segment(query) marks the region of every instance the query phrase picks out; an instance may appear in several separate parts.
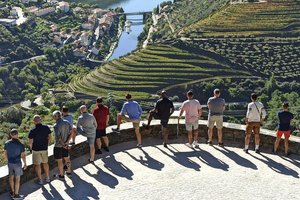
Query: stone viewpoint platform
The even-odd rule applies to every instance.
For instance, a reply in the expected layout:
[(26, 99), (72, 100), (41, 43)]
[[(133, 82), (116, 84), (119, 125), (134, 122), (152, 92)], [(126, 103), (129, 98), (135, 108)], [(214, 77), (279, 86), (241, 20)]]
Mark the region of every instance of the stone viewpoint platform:
[[(257, 154), (252, 151), (246, 155), (243, 150), (244, 125), (224, 124), (225, 148), (205, 144), (206, 129), (205, 125), (206, 121), (200, 121), (200, 149), (189, 149), (185, 144), (187, 140), (184, 129), (183, 119), (180, 123), (179, 131), (180, 135), (176, 138), (176, 128), (177, 120), (172, 120), (170, 130), (171, 138), (169, 148), (164, 148), (161, 144), (158, 121), (154, 121), (150, 130), (141, 130), (144, 137), (142, 150), (135, 148), (135, 139), (131, 124), (121, 124), (122, 132), (118, 134), (110, 134), (112, 145), (109, 152), (97, 156), (94, 164), (88, 164), (87, 144), (84, 137), (79, 136), (77, 145), (73, 148), (71, 153), (74, 172), (72, 178), (66, 178), (66, 181), (54, 180), (50, 183), (42, 186), (36, 185), (33, 181), (34, 173), (31, 166), (22, 178), (25, 182), (21, 187), (21, 193), (25, 195), (25, 199), (76, 199), (80, 200), (91, 199), (224, 199), (299, 199), (300, 195), (299, 187), (300, 183), (299, 176), (300, 171), (299, 138), (291, 138), (291, 147), (294, 154), (289, 157), (271, 154), (270, 146), (274, 141), (274, 135), (272, 131), (262, 130), (262, 154)], [(7, 168), (1, 167), (1, 190), (7, 187)], [(57, 172), (50, 147), (49, 151), (51, 168), (51, 175)], [(8, 192), (0, 196), (1, 200), (10, 198)], [(27, 159), (31, 164), (31, 155)]]

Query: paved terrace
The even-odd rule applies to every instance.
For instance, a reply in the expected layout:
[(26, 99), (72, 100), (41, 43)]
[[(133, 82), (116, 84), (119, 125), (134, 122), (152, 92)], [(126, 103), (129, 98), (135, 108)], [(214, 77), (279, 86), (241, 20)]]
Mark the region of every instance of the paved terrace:
[[(26, 195), (25, 199), (76, 199), (80, 200), (91, 199), (159, 199), (280, 199), (299, 199), (300, 195), (299, 186), (300, 158), (297, 154), (287, 157), (270, 154), (268, 149), (261, 149), (265, 153), (257, 154), (252, 151), (248, 155), (241, 150), (242, 144), (226, 140), (224, 148), (204, 144), (205, 139), (201, 138), (200, 149), (191, 149), (184, 145), (187, 139), (183, 135), (170, 141), (169, 148), (164, 148), (159, 137), (146, 138), (143, 142), (144, 147), (140, 150), (135, 147), (136, 141), (131, 141), (110, 146), (111, 151), (98, 156), (94, 164), (88, 164), (88, 154), (72, 160), (74, 172), (72, 178), (66, 178), (66, 181), (54, 180), (49, 184), (41, 186), (37, 185), (31, 180), (21, 186), (21, 193)], [(7, 193), (0, 196), (0, 199), (10, 199)], [(53, 169), (50, 174), (56, 173), (58, 169)]]

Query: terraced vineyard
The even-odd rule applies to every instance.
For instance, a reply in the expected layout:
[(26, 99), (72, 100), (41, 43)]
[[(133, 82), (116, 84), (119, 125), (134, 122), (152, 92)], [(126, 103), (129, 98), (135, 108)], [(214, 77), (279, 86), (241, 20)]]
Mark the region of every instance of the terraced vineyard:
[(165, 45), (154, 45), (144, 49), (138, 50), (130, 55), (110, 62), (102, 66), (85, 76), (76, 78), (71, 82), (70, 87), (72, 90), (94, 95), (106, 95), (109, 93), (113, 94), (116, 98), (123, 98), (126, 92), (131, 92), (135, 98), (142, 99), (146, 99), (151, 98), (151, 94), (155, 94), (160, 90), (165, 88), (169, 89), (176, 86), (189, 84), (201, 81), (205, 81), (221, 77), (227, 78), (236, 77), (248, 77), (252, 75), (243, 69), (235, 69), (231, 66), (227, 64), (222, 63), (208, 55), (193, 53), (173, 46)]
[(299, 67), (300, 69), (300, 43), (299, 39), (300, 35), (300, 1), (292, 0), (270, 0), (266, 3), (250, 4), (236, 4), (227, 6), (212, 16), (196, 23), (184, 29), (181, 33), (181, 37), (190, 41), (190, 43), (196, 46), (216, 53), (229, 59), (236, 64), (245, 67), (251, 72), (258, 75), (269, 76), (273, 74), (280, 79), (291, 79), (298, 80), (300, 77)]

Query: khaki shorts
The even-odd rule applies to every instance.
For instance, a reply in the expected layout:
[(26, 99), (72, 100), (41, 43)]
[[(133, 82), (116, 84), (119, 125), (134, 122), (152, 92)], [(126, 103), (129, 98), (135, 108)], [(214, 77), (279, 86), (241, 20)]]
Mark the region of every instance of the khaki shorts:
[(215, 116), (208, 116), (208, 128), (212, 129), (216, 123), (216, 128), (218, 129), (222, 129), (223, 127), (223, 117), (222, 115), (218, 116), (214, 115)]
[(140, 120), (132, 120), (127, 116), (121, 115), (123, 120), (124, 120), (128, 122), (132, 122), (133, 123), (133, 127), (135, 128), (139, 128), (140, 122)]
[(186, 129), (187, 131), (198, 130), (199, 125), (198, 120), (197, 121), (190, 123), (186, 122)]
[(252, 131), (255, 135), (260, 133), (260, 126), (261, 126), (260, 122), (248, 122), (246, 126), (246, 133), (247, 135), (251, 135), (252, 133)]
[(47, 150), (45, 151), (32, 151), (32, 156), (33, 164), (36, 165), (40, 165), (42, 163), (48, 163), (48, 152)]

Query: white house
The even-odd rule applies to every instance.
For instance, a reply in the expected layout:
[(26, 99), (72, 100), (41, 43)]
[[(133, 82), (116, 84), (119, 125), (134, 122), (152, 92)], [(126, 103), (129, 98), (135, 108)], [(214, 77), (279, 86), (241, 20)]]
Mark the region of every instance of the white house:
[(16, 25), (16, 19), (12, 19), (0, 18), (0, 24), (5, 25), (3, 26), (11, 27)]
[(99, 50), (97, 48), (93, 47), (92, 49), (92, 53), (96, 55), (100, 54), (99, 53)]
[(94, 26), (92, 23), (87, 23), (89, 22), (81, 24), (81, 27), (86, 30), (93, 30)]
[(92, 36), (91, 32), (83, 32), (80, 37), (81, 44), (85, 46), (89, 46), (91, 43), (91, 34)]
[(5, 57), (1, 57), (0, 55), (0, 64), (5, 62), (6, 58)]
[(55, 12), (55, 8), (53, 7), (47, 7), (49, 8), (40, 9), (37, 11), (33, 12), (36, 16), (40, 16), (47, 15), (47, 14)]
[(108, 12), (110, 12), (108, 10), (104, 10), (100, 8), (96, 8), (92, 10), (92, 14), (96, 14), (96, 15), (99, 19), (101, 17)]
[(10, 15), (14, 17), (18, 17), (18, 12), (16, 8), (14, 6), (10, 11)]
[(32, 6), (27, 8), (26, 8), (29, 13), (33, 13), (39, 10), (38, 7), (34, 6)]
[(65, 12), (69, 12), (70, 8), (69, 3), (67, 2), (61, 1), (63, 2), (59, 2), (57, 6), (57, 9), (59, 9)]

